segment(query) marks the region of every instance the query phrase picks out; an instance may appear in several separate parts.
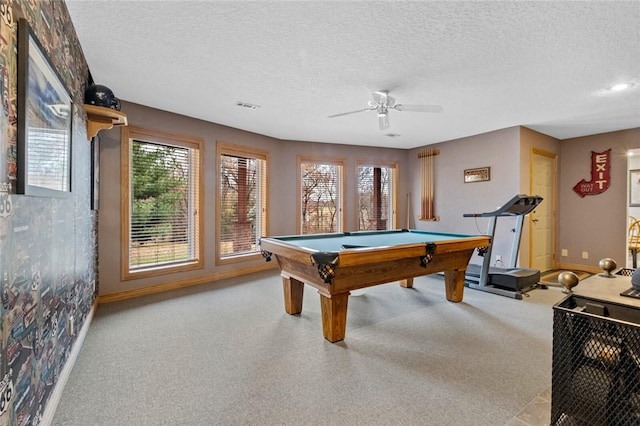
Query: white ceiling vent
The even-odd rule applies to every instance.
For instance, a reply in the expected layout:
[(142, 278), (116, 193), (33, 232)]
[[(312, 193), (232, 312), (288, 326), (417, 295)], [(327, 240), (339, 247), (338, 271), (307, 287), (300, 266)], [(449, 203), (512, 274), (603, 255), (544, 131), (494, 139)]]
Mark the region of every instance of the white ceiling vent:
[(249, 109), (254, 110), (258, 109), (261, 107), (258, 105), (256, 105), (245, 102), (240, 101), (236, 101), (236, 105), (240, 107)]

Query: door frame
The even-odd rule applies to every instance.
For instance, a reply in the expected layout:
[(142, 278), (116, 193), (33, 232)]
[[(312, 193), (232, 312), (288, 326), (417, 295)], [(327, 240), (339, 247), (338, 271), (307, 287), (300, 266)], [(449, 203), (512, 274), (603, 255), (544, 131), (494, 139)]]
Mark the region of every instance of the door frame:
[[(552, 268), (558, 268), (560, 263), (558, 256), (556, 244), (558, 229), (557, 211), (558, 201), (558, 154), (538, 148), (531, 148), (529, 183), (529, 192), (533, 192), (534, 180), (534, 175), (533, 171), (534, 165), (534, 155), (550, 158), (553, 162), (553, 175), (551, 180), (552, 184), (551, 211), (551, 215), (553, 222), (551, 229), (551, 242), (552, 252), (551, 254)], [(528, 219), (529, 233), (529, 266), (532, 266), (534, 257), (533, 248), (533, 241), (534, 235), (532, 231), (533, 227), (531, 215), (530, 214)]]

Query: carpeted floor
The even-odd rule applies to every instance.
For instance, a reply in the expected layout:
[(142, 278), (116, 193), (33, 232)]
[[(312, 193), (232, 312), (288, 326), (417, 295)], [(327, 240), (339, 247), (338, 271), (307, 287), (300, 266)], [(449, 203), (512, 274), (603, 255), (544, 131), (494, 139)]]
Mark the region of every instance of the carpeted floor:
[(593, 275), (592, 273), (584, 271), (576, 270), (558, 269), (554, 269), (556, 270), (551, 270), (543, 272), (541, 274), (540, 282), (547, 285), (560, 286), (558, 279), (558, 275), (562, 272), (569, 271), (574, 272), (578, 276), (579, 280), (585, 279)]
[(281, 277), (275, 271), (99, 306), (81, 352), (63, 394), (54, 419), (53, 425), (414, 425), (504, 425), (551, 384), (552, 306), (564, 297), (558, 288), (532, 290), (522, 301), (465, 288), (464, 302), (452, 303), (445, 300), (443, 279), (437, 275), (415, 279), (415, 289), (405, 289), (394, 283), (365, 289), (364, 294), (349, 299), (346, 339), (334, 345), (323, 339), (318, 293), (310, 287), (305, 287), (303, 313), (294, 317), (284, 312)]

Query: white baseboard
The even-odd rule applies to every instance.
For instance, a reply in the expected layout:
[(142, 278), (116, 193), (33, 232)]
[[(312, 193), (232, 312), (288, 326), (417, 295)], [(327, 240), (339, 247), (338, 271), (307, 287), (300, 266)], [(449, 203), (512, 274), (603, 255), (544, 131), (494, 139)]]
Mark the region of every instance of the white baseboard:
[(47, 403), (41, 419), (40, 425), (44, 426), (48, 426), (52, 424), (57, 407), (63, 393), (64, 388), (68, 380), (82, 347), (87, 334), (98, 304), (95, 302), (87, 317), (85, 322), (82, 327), (75, 342), (69, 357), (61, 372), (57, 382), (54, 387), (53, 391)]

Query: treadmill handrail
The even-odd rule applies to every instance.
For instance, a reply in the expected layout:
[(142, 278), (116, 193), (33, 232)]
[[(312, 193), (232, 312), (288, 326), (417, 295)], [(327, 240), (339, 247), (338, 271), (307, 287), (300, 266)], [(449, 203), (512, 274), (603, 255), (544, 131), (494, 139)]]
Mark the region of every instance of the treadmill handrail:
[(494, 211), (482, 213), (471, 213), (463, 214), (463, 217), (486, 217), (509, 216), (519, 216), (528, 214), (532, 211), (543, 201), (542, 197), (536, 195), (530, 196), (522, 194), (518, 194), (511, 199), (501, 207)]

